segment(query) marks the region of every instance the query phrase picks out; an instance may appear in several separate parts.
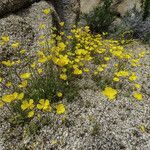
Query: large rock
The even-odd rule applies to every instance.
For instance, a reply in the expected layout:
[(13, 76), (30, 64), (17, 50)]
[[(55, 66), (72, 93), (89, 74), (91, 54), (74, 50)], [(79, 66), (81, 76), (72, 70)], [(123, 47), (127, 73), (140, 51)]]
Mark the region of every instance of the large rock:
[[(33, 45), (35, 50), (38, 46), (39, 48), (39, 41), (41, 41), (40, 37), (43, 36), (45, 36), (46, 39), (50, 38), (51, 34), (50, 28), (53, 26), (53, 11), (55, 11), (51, 3), (49, 2), (44, 1), (40, 1), (40, 2), (32, 4), (29, 8), (19, 11), (17, 14), (23, 18), (32, 28), (35, 34), (34, 38), (34, 42)], [(47, 15), (43, 13), (44, 8), (45, 9), (50, 9), (51, 11), (51, 13), (47, 14)], [(41, 29), (40, 26), (43, 26), (41, 25), (46, 26)], [(56, 15), (55, 18), (57, 18)]]
[[(10, 48), (10, 51), (8, 45), (12, 46), (10, 45), (13, 43), (20, 43), (19, 49), (29, 49), (29, 48), (33, 43), (34, 35), (34, 31), (33, 31), (31, 26), (22, 18), (16, 15), (11, 15), (5, 18), (1, 19), (0, 20), (0, 35), (3, 36), (9, 36), (10, 38), (10, 39), (9, 43), (6, 45), (0, 45), (0, 61), (4, 55), (4, 53), (7, 53), (8, 56), (10, 56), (11, 50)], [(12, 53), (11, 55), (13, 55)]]
[[(117, 12), (119, 12), (121, 16), (124, 16), (126, 13), (134, 8), (138, 11), (140, 12), (142, 10), (141, 6), (142, 6), (141, 0), (124, 0), (122, 1), (118, 0), (114, 0), (116, 1), (116, 3), (114, 3), (114, 7), (116, 8)], [(117, 4), (117, 1), (119, 2)]]
[[(51, 34), (51, 30), (49, 29), (53, 26), (52, 13), (46, 14), (43, 13), (44, 8), (45, 9), (49, 9), (49, 7), (52, 11), (53, 13), (54, 8), (52, 6), (50, 2), (42, 1), (40, 1), (40, 2), (32, 4), (29, 8), (23, 9), (16, 13), (11, 15), (8, 15), (7, 17), (0, 19), (0, 35), (3, 36), (9, 36), (10, 38), (10, 43), (9, 41), (10, 46), (13, 42), (19, 42), (20, 44), (19, 50), (20, 49), (26, 49), (32, 52), (35, 50), (40, 50), (38, 49), (42, 46), (38, 42), (48, 40), (49, 37), (50, 39)], [(0, 46), (0, 54), (1, 58), (0, 59), (2, 59), (4, 50), (7, 49), (3, 46)], [(41, 40), (41, 36), (45, 36), (45, 38)], [(42, 27), (42, 30), (40, 26), (45, 26), (43, 27), (45, 28)]]
[(10, 36), (11, 41), (9, 42), (17, 42), (17, 41), (23, 44), (23, 45), (30, 46), (32, 41), (33, 41), (34, 33), (32, 28), (31, 25), (30, 25), (22, 18), (16, 15), (11, 15), (5, 18), (1, 19), (0, 20), (0, 35), (3, 36)]
[[(118, 12), (118, 14), (119, 12), (121, 16), (123, 16), (129, 11), (135, 7), (137, 11), (141, 11), (142, 10), (141, 5), (142, 7), (142, 1), (140, 0), (113, 0), (112, 4), (112, 8), (113, 12), (114, 10)], [(88, 13), (94, 9), (95, 7), (100, 6), (103, 2), (103, 0), (80, 0), (81, 6), (81, 12), (84, 13)]]
[(80, 0), (53, 0), (53, 4), (62, 22), (63, 21), (65, 22), (65, 26), (66, 30), (70, 30), (74, 24), (75, 25), (76, 25), (79, 19), (80, 11)]
[(89, 13), (91, 11), (100, 4), (102, 0), (87, 0), (89, 1), (85, 0), (80, 0), (81, 6), (81, 12), (84, 13)]
[(36, 1), (38, 0), (0, 0), (0, 16), (4, 15), (10, 12), (13, 12), (20, 9), (20, 8), (25, 7), (31, 4)]

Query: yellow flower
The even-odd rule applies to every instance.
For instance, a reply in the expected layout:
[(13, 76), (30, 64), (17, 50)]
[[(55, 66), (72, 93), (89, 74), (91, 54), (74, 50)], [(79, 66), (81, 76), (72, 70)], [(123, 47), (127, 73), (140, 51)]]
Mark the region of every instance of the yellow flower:
[(49, 100), (40, 99), (39, 102), (39, 104), (37, 104), (37, 108), (44, 111), (51, 111), (52, 107), (50, 105)]
[(134, 81), (138, 78), (137, 77), (134, 72), (133, 72), (131, 76), (129, 78), (130, 81)]
[(102, 93), (111, 100), (115, 99), (118, 92), (116, 92), (118, 91), (110, 87), (106, 87), (104, 91)]
[(2, 97), (2, 101), (10, 103), (11, 102), (15, 100), (16, 98), (17, 100), (18, 93), (16, 92), (15, 92), (12, 94), (3, 95)]
[(41, 68), (40, 68), (37, 70), (39, 74), (42, 74), (43, 73), (43, 69)]
[(16, 60), (16, 64), (21, 64), (21, 60)]
[(60, 56), (60, 58), (56, 61), (58, 62), (55, 62), (58, 66), (62, 67), (68, 64), (69, 62), (68, 56), (66, 55), (64, 56)]
[(37, 43), (39, 43), (39, 45), (43, 46), (47, 43), (45, 41), (41, 41)]
[(59, 114), (63, 114), (65, 111), (65, 106), (61, 103), (62, 104), (58, 104), (56, 107), (56, 113)]
[(82, 69), (85, 71), (83, 72), (87, 72), (91, 71), (87, 68)]
[(100, 66), (96, 69), (100, 72), (102, 72), (104, 69)]
[(120, 65), (116, 63), (116, 64), (113, 65), (116, 67), (118, 67)]
[(73, 37), (69, 35), (70, 36), (67, 36), (68, 39), (72, 39)]
[(62, 39), (62, 37), (60, 36), (58, 36), (57, 35), (56, 40), (61, 41)]
[(88, 32), (90, 31), (90, 27), (89, 26), (85, 26), (85, 31)]
[(1, 38), (3, 42), (9, 42), (10, 39), (9, 36), (2, 36)]
[(120, 72), (116, 72), (115, 75), (118, 77), (124, 77), (129, 76), (129, 72), (127, 71), (118, 71)]
[(104, 57), (104, 59), (105, 61), (109, 61), (111, 59), (108, 57)]
[(141, 85), (139, 84), (134, 84), (134, 85), (137, 89), (141, 88)]
[(63, 42), (59, 42), (61, 43), (58, 43), (59, 51), (64, 51), (66, 47), (66, 46)]
[(138, 54), (140, 58), (144, 57), (145, 53), (145, 51), (143, 51), (139, 54)]
[(27, 80), (25, 80), (21, 82), (22, 83), (18, 85), (18, 87), (23, 88), (27, 87), (28, 83)]
[(21, 107), (22, 110), (31, 109), (35, 108), (34, 107), (34, 103), (33, 99), (31, 99), (28, 101), (26, 100), (22, 102)]
[(9, 59), (8, 61), (2, 61), (2, 64), (8, 66), (6, 67), (10, 67), (14, 65), (15, 64), (13, 60), (12, 63)]
[(20, 50), (20, 54), (23, 54), (27, 51), (23, 49), (24, 50)]
[(41, 118), (41, 114), (38, 114), (37, 116), (39, 121)]
[(0, 101), (0, 107), (1, 109), (4, 105), (4, 102)]
[(46, 27), (46, 25), (44, 24), (40, 24), (39, 27), (41, 29), (45, 29)]
[(3, 78), (0, 77), (0, 84), (2, 82)]
[(24, 93), (23, 92), (19, 94), (18, 95), (17, 99), (20, 100), (22, 100), (24, 97)]
[(64, 27), (62, 26), (64, 26), (64, 22), (60, 22), (60, 24), (59, 22), (60, 26)]
[(144, 133), (146, 130), (144, 125), (140, 125), (139, 128), (142, 133)]
[(97, 75), (99, 73), (96, 71), (94, 71), (94, 75)]
[(31, 77), (31, 73), (24, 73), (20, 75), (20, 78), (25, 79), (27, 79)]
[(14, 43), (10, 46), (13, 48), (18, 48), (19, 47), (19, 43)]
[(62, 70), (63, 73), (67, 72), (67, 70), (68, 69), (64, 68)]
[(11, 82), (7, 82), (6, 85), (8, 87), (12, 86), (12, 83)]
[(117, 81), (116, 82), (120, 81), (120, 79), (116, 77), (115, 78), (114, 76), (113, 81)]
[(5, 43), (6, 42), (0, 41), (0, 45), (4, 45)]
[(67, 75), (65, 74), (60, 74), (60, 79), (65, 80), (67, 80)]
[(59, 142), (57, 140), (51, 140), (51, 145), (55, 145)]
[(66, 33), (64, 32), (60, 32), (60, 35), (64, 35)]
[(142, 101), (142, 94), (135, 92), (134, 94), (133, 92), (133, 97), (140, 101), (141, 99)]
[(30, 67), (34, 69), (36, 67), (36, 63), (32, 63), (30, 66), (32, 66)]
[(81, 70), (77, 68), (76, 67), (73, 73), (73, 74), (77, 75), (81, 75), (82, 74), (82, 70)]
[(58, 97), (62, 97), (63, 94), (60, 92), (58, 92), (57, 95)]
[(43, 13), (47, 15), (51, 12), (51, 9), (49, 8), (45, 9), (44, 8)]
[(45, 63), (47, 61), (47, 57), (43, 56), (44, 57), (39, 58), (38, 61), (40, 63)]
[(34, 115), (34, 111), (33, 110), (28, 113), (28, 118), (32, 118)]

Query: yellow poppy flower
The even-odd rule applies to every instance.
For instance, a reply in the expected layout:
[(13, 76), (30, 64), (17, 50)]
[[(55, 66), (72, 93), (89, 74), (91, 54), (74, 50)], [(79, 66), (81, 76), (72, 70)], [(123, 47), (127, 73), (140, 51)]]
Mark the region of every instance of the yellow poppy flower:
[(4, 102), (0, 101), (0, 107), (1, 109), (4, 105)]
[(2, 41), (7, 42), (9, 42), (10, 39), (9, 36), (3, 36), (1, 37)]
[(120, 79), (116, 77), (115, 78), (114, 76), (113, 81), (117, 82), (121, 80)]
[(17, 99), (20, 100), (22, 100), (24, 97), (24, 93), (23, 92), (19, 94), (18, 95)]
[(62, 26), (64, 26), (64, 22), (60, 22), (60, 24), (59, 22), (60, 26), (64, 27)]
[(51, 9), (49, 8), (45, 9), (44, 8), (43, 13), (47, 15), (51, 12)]
[(65, 80), (67, 80), (67, 75), (65, 74), (60, 74), (60, 79)]
[(57, 95), (58, 97), (62, 97), (63, 94), (60, 92), (58, 92)]
[(18, 87), (23, 88), (27, 87), (28, 83), (27, 80), (25, 80), (21, 82), (18, 86)]
[(133, 97), (140, 101), (141, 99), (142, 101), (142, 94), (135, 92), (134, 94), (133, 92)]
[(9, 103), (13, 101), (17, 98), (18, 94), (19, 93), (15, 92), (12, 94), (7, 94), (2, 96), (2, 101), (7, 102)]
[(43, 70), (44, 69), (40, 68), (36, 70), (39, 72), (37, 73), (42, 74), (43, 72)]
[(39, 102), (39, 104), (37, 104), (37, 108), (44, 111), (51, 111), (51, 109), (52, 109), (50, 105), (49, 100), (40, 99)]
[(8, 87), (12, 86), (12, 83), (11, 82), (7, 82), (6, 85)]
[(78, 69), (79, 68), (75, 68), (74, 72), (72, 73), (76, 75), (81, 75), (83, 73), (82, 70)]
[(26, 100), (22, 102), (21, 109), (24, 110), (29, 109), (33, 109), (34, 107), (34, 103), (33, 99), (31, 99), (28, 101)]
[(23, 49), (24, 50), (20, 50), (20, 54), (23, 54), (27, 51)]
[(115, 99), (118, 92), (116, 92), (118, 91), (110, 87), (106, 87), (104, 91), (102, 93), (111, 100)]
[(56, 107), (56, 113), (59, 114), (59, 115), (64, 113), (65, 111), (65, 106), (61, 103), (62, 104), (58, 104)]
[(28, 113), (28, 118), (32, 118), (34, 115), (34, 111), (33, 110)]
[(31, 77), (31, 73), (24, 73), (20, 75), (20, 78), (25, 79), (27, 79)]
[(9, 67), (13, 66), (15, 63), (13, 60), (12, 63), (9, 59), (8, 61), (2, 61), (1, 63), (6, 66)]
[(14, 43), (10, 46), (13, 48), (18, 48), (19, 47), (19, 43)]

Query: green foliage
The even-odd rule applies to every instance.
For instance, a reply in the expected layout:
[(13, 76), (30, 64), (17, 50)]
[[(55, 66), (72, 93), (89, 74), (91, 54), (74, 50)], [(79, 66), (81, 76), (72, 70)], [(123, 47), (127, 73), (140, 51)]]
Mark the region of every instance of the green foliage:
[(93, 125), (93, 129), (91, 135), (94, 136), (98, 135), (100, 132), (100, 126), (101, 128), (100, 124), (96, 123)]
[(150, 41), (149, 39), (150, 35), (150, 17), (146, 16), (148, 17), (144, 20), (143, 19), (143, 13), (136, 10), (135, 6), (132, 10), (128, 11), (122, 19), (121, 23), (119, 25), (115, 26), (110, 29), (111, 33), (114, 33), (110, 35), (113, 39), (115, 38), (124, 39), (128, 40), (128, 42), (134, 41), (132, 40), (134, 39), (139, 39), (143, 41), (145, 43), (149, 43)]
[(145, 0), (144, 5), (143, 19), (144, 22), (147, 18), (148, 17), (150, 16), (150, 0)]
[(84, 14), (84, 17), (83, 17), (86, 21), (88, 26), (90, 26), (90, 29), (94, 32), (99, 33), (108, 31), (108, 29), (109, 27), (116, 17), (117, 13), (115, 11), (111, 11), (110, 6), (111, 8), (112, 0), (104, 0), (104, 2), (102, 6), (99, 6), (94, 9), (94, 10), (87, 14)]
[(41, 126), (33, 121), (32, 121), (26, 126), (25, 131), (27, 136), (34, 135), (39, 131), (40, 127)]

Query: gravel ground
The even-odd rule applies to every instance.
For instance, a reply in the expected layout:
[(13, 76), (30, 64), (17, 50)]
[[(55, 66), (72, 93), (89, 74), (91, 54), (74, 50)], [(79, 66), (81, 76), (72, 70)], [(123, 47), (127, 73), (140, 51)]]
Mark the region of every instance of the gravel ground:
[[(108, 101), (106, 97), (102, 95), (101, 91), (95, 84), (92, 80), (88, 79), (84, 79), (80, 81), (80, 86), (84, 87), (86, 86), (87, 88), (80, 91), (80, 98), (72, 103), (69, 103), (64, 100), (64, 104), (65, 104), (67, 108), (67, 112), (63, 116), (59, 116), (51, 113), (49, 115), (51, 121), (49, 125), (43, 127), (40, 131), (38, 135), (33, 136), (29, 138), (18, 139), (14, 136), (8, 138), (3, 145), (5, 146), (4, 150), (9, 149), (13, 150), (14, 149), (18, 150), (23, 149), (27, 146), (29, 150), (96, 150), (150, 150), (150, 84), (150, 61), (149, 57), (150, 47), (148, 46), (137, 45), (135, 46), (131, 46), (135, 49), (140, 48), (144, 48), (148, 52), (141, 62), (142, 64), (141, 69), (135, 70), (137, 73), (139, 82), (143, 85), (142, 90), (143, 97), (143, 101), (137, 101), (131, 96), (126, 97), (125, 95), (120, 94), (117, 98), (117, 100), (112, 102)], [(1, 130), (5, 131), (9, 129), (9, 125), (2, 121), (1, 122)], [(22, 129), (18, 128), (15, 132), (15, 135)], [(142, 131), (140, 127), (145, 127), (145, 131)], [(11, 136), (14, 133), (10, 132)]]

